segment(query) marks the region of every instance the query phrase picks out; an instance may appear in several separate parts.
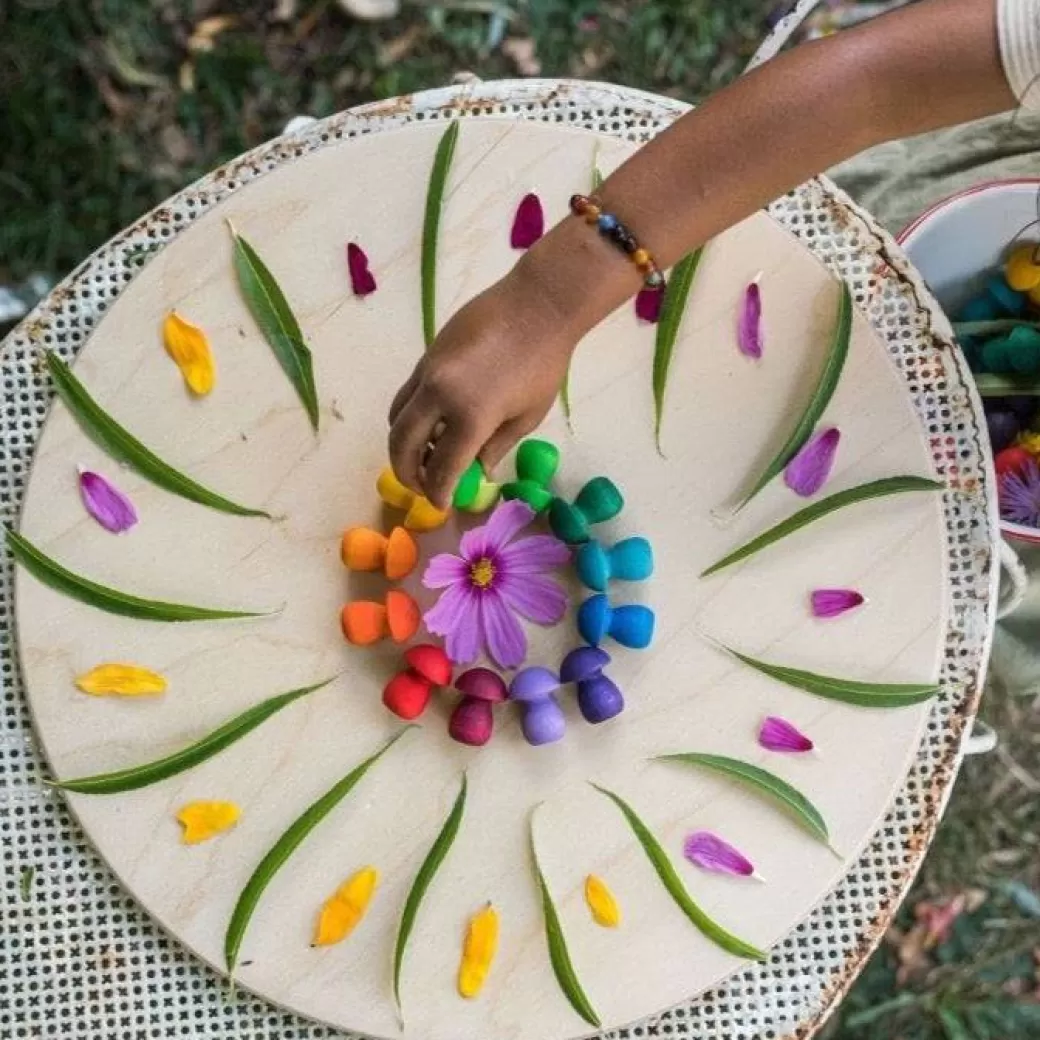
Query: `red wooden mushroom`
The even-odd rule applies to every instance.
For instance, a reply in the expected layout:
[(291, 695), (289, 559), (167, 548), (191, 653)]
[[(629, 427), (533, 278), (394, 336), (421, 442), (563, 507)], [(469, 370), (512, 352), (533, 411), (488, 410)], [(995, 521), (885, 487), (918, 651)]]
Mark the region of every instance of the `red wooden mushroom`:
[(420, 644), (409, 649), (404, 656), (407, 668), (393, 677), (384, 688), (383, 703), (389, 710), (403, 719), (410, 721), (420, 716), (427, 707), (434, 687), (448, 686), (451, 682), (452, 672), (451, 663), (442, 647), (431, 644)]

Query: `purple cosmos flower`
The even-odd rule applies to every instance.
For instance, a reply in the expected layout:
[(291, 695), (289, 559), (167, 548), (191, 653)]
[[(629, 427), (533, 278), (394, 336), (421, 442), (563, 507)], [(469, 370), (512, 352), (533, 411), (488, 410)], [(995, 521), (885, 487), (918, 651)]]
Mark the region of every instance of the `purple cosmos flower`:
[(526, 249), (535, 244), (542, 236), (544, 232), (544, 216), (541, 201), (535, 193), (528, 193), (521, 201), (518, 207), (511, 232), (510, 243), (513, 249)]
[(863, 604), (865, 600), (864, 596), (856, 590), (848, 589), (834, 589), (827, 588), (813, 590), (810, 596), (812, 612), (815, 617), (823, 619), (836, 617)]
[(527, 649), (526, 637), (515, 613), (541, 625), (554, 625), (562, 619), (568, 605), (565, 591), (544, 573), (569, 561), (569, 548), (550, 535), (538, 535), (511, 541), (534, 517), (534, 511), (521, 500), (501, 502), (484, 525), (468, 530), (460, 540), (459, 555), (439, 554), (430, 561), (422, 580), (427, 588), (444, 590), (435, 606), (423, 616), (428, 631), (445, 639), (446, 652), (454, 663), (469, 664), (485, 649), (492, 660), (501, 668), (515, 668), (523, 662)]
[(745, 292), (738, 324), (738, 345), (741, 352), (746, 356), (756, 359), (761, 358), (763, 350), (763, 339), (761, 325), (761, 294), (757, 279), (749, 284)]
[(377, 283), (369, 268), (369, 260), (366, 253), (356, 244), (352, 242), (347, 245), (347, 263), (353, 291), (356, 296), (363, 297), (377, 290)]
[(1007, 520), (1029, 526), (1040, 527), (1040, 469), (1035, 461), (1029, 460), (1019, 471), (1009, 470), (999, 478), (999, 498), (1001, 515)]
[(81, 469), (79, 475), (79, 485), (82, 499), (85, 507), (92, 517), (107, 530), (114, 533), (122, 533), (134, 526), (138, 521), (137, 513), (129, 499), (105, 478), (96, 472)]
[(640, 320), (650, 323), (658, 323), (664, 297), (664, 287), (653, 288), (647, 287), (639, 291), (635, 299), (635, 308), (637, 316)]
[(813, 434), (786, 466), (784, 477), (786, 484), (797, 494), (804, 497), (810, 497), (820, 490), (829, 477), (840, 439), (840, 431), (835, 427), (830, 427)]
[(755, 872), (754, 866), (746, 857), (730, 844), (711, 832), (702, 831), (689, 834), (684, 843), (684, 855), (693, 864), (711, 872), (747, 877), (753, 876)]
[(764, 719), (759, 731), (758, 738), (759, 745), (769, 751), (795, 753), (803, 753), (813, 750), (814, 745), (813, 741), (796, 728), (792, 723), (780, 717), (770, 716)]

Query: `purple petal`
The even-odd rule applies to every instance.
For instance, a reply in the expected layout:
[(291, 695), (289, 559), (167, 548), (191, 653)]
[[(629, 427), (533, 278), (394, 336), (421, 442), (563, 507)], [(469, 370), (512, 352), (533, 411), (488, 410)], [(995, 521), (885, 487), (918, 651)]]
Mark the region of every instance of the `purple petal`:
[(770, 716), (764, 720), (759, 730), (758, 739), (759, 745), (769, 751), (803, 753), (813, 750), (814, 743), (791, 723), (780, 717)]
[(717, 836), (709, 832), (703, 831), (690, 834), (686, 839), (684, 845), (684, 855), (692, 863), (708, 871), (746, 877), (752, 876), (755, 872), (753, 864), (735, 848)]
[(485, 524), (467, 531), (460, 541), (460, 555), (472, 563), (481, 558), (496, 555), (521, 530), (530, 523), (534, 516), (534, 511), (520, 499), (499, 503)]
[(522, 628), (501, 597), (497, 592), (486, 591), (479, 596), (480, 622), (489, 656), (501, 668), (515, 668), (524, 662), (527, 650), (527, 640)]
[(544, 232), (544, 218), (542, 205), (537, 194), (529, 193), (521, 201), (518, 207), (511, 232), (510, 243), (514, 249), (527, 249), (540, 239)]
[(571, 551), (563, 542), (550, 535), (536, 535), (518, 540), (502, 549), (499, 555), (502, 569), (511, 576), (540, 573), (567, 564), (571, 557)]
[(377, 287), (375, 279), (369, 269), (369, 261), (365, 252), (356, 243), (351, 242), (347, 246), (347, 262), (353, 291), (356, 296), (363, 297), (375, 291)]
[(423, 575), (422, 582), (425, 587), (429, 589), (445, 588), (458, 582), (465, 581), (469, 574), (469, 564), (459, 557), (447, 553), (443, 553), (435, 556), (431, 559)]
[(645, 288), (639, 291), (635, 298), (635, 308), (637, 316), (640, 320), (650, 323), (657, 323), (659, 319), (664, 296), (664, 287), (657, 288)]
[(753, 281), (747, 286), (738, 323), (738, 343), (740, 351), (746, 356), (757, 359), (762, 357), (763, 341), (761, 325), (761, 296), (758, 281)]
[(835, 427), (829, 427), (813, 435), (803, 446), (788, 464), (785, 470), (785, 482), (798, 496), (809, 497), (819, 491), (829, 477), (840, 439), (840, 431)]
[(138, 523), (137, 513), (129, 499), (100, 474), (86, 470), (81, 470), (79, 476), (79, 484), (82, 499), (86, 509), (95, 520), (108, 531), (121, 534)]
[(466, 583), (452, 584), (443, 592), (435, 605), (423, 616), (428, 632), (445, 638), (445, 649), (449, 658), (456, 664), (469, 664), (477, 658), (483, 641), (478, 596)]
[(849, 589), (817, 589), (812, 591), (810, 596), (813, 615), (818, 618), (833, 618), (861, 605), (865, 602), (864, 596), (857, 591)]
[(566, 613), (568, 598), (565, 591), (553, 580), (535, 575), (524, 575), (506, 574), (495, 587), (510, 608), (534, 623), (547, 626), (557, 624)]

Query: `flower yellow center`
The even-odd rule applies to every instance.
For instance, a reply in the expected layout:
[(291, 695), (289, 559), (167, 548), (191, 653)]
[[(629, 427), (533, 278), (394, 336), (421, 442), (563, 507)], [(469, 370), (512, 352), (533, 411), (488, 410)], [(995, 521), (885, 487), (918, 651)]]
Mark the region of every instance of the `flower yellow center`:
[(495, 575), (495, 569), (491, 560), (485, 557), (479, 560), (471, 566), (470, 574), (472, 583), (478, 588), (488, 588), (493, 582)]

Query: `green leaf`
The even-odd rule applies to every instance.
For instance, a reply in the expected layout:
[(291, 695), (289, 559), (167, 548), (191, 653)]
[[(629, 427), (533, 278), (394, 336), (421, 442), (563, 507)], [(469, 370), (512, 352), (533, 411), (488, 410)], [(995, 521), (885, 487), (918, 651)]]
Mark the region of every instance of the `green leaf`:
[(232, 515), (270, 517), (267, 512), (237, 504), (204, 487), (167, 464), (108, 415), (89, 394), (64, 361), (54, 351), (45, 351), (44, 358), (57, 393), (83, 431), (114, 459), (130, 467), (152, 483), (185, 499)]
[(569, 429), (573, 430), (572, 419), (572, 410), (570, 396), (570, 383), (571, 371), (570, 362), (568, 364), (560, 391), (560, 403)]
[(987, 373), (975, 373), (974, 380), (981, 397), (997, 397), (1017, 395), (1040, 396), (1040, 379), (1035, 375), (1006, 375)]
[(601, 171), (598, 166), (598, 163), (594, 160), (591, 178), (591, 189), (593, 193), (599, 192), (604, 182), (604, 179)]
[(852, 296), (847, 285), (841, 281), (837, 318), (828, 355), (816, 386), (799, 421), (783, 445), (739, 505), (738, 510), (743, 508), (776, 476), (782, 471), (807, 441), (832, 398), (847, 358), (851, 336), (853, 309)]
[(308, 836), (357, 784), (374, 764), (412, 727), (406, 727), (385, 743), (381, 749), (361, 763), (334, 785), (298, 817), (263, 858), (244, 887), (235, 906), (226, 932), (224, 948), (227, 971), (233, 973), (248, 925), (261, 897), (275, 875)]
[(459, 133), (459, 121), (453, 118), (439, 141), (430, 175), (426, 198), (421, 257), (421, 299), (424, 339), (427, 350), (431, 347), (437, 335), (436, 306), (436, 280), (439, 228), (447, 178), (453, 158)]
[(36, 869), (34, 865), (27, 865), (22, 868), (20, 874), (19, 887), (20, 897), (23, 902), (29, 902), (31, 898), (33, 882), (35, 877)]
[(534, 837), (534, 813), (532, 812), (530, 823), (530, 846), (533, 866), (541, 898), (546, 939), (551, 965), (559, 986), (573, 1008), (584, 1021), (593, 1027), (601, 1028), (601, 1021), (582, 987), (570, 956), (562, 926), (544, 875), (539, 865)]
[(702, 571), (700, 577), (707, 577), (755, 554), (786, 537), (834, 512), (849, 506), (877, 498), (901, 493), (942, 490), (945, 485), (930, 479), (913, 476), (899, 476), (880, 479), (848, 489), (820, 499), (754, 538)]
[(939, 1005), (936, 1010), (938, 1018), (945, 1034), (946, 1040), (975, 1040), (964, 1023), (953, 1009), (947, 1006)]
[(618, 795), (593, 783), (594, 788), (613, 802), (625, 818), (666, 890), (690, 921), (704, 936), (724, 950), (737, 956), (763, 961), (768, 957), (765, 952), (725, 930), (703, 911), (688, 893), (661, 844), (633, 809)]
[(319, 405), (313, 370), (313, 360), (298, 323), (278, 283), (249, 242), (240, 236), (229, 223), (234, 245), (234, 266), (241, 292), (258, 327), (272, 349), (280, 365), (292, 384), (304, 406), (313, 429), (317, 432), (319, 425)]
[(825, 821), (818, 809), (795, 788), (771, 772), (736, 759), (710, 754), (692, 752), (657, 756), (652, 760), (704, 767), (730, 777), (753, 791), (777, 801), (795, 817), (802, 826), (820, 842), (829, 845), (829, 832)]
[(765, 662), (741, 653), (723, 645), (723, 649), (748, 666), (781, 682), (827, 699), (864, 707), (879, 708), (905, 707), (929, 700), (939, 692), (940, 687), (936, 682), (894, 684), (863, 682), (828, 676)]
[(408, 894), (399, 925), (394, 951), (393, 990), (399, 1013), (401, 1009), (400, 986), (402, 965), (409, 938), (413, 929), (419, 908), (428, 889), (456, 838), (464, 812), (467, 790), (467, 776), (463, 773), (459, 792), (449, 815), (423, 862)]
[(255, 729), (274, 714), (295, 701), (328, 685), (333, 679), (327, 679), (322, 682), (269, 698), (230, 719), (198, 741), (170, 755), (151, 762), (117, 771), (61, 781), (50, 782), (49, 786), (78, 793), (91, 794), (113, 794), (139, 789), (161, 781), (192, 768), (211, 758)]
[(268, 616), (273, 612), (249, 612), (207, 608), (145, 599), (101, 585), (70, 571), (46, 555), (15, 531), (7, 529), (6, 541), (14, 559), (39, 581), (71, 598), (112, 614), (144, 620), (177, 622), (249, 618)]
[(656, 334), (652, 373), (652, 383), (655, 406), (655, 440), (658, 452), (661, 453), (661, 428), (663, 417), (664, 398), (675, 345), (694, 278), (703, 252), (703, 247), (683, 257), (673, 268), (666, 287)]

